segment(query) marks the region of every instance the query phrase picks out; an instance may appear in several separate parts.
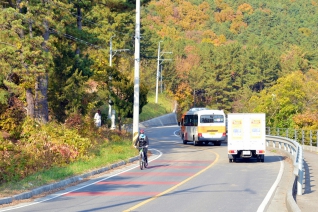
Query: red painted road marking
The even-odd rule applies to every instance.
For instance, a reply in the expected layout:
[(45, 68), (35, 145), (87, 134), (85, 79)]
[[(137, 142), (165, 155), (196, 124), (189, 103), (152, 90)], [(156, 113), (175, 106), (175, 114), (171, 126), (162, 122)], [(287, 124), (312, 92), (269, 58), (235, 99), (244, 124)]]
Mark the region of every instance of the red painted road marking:
[(207, 166), (172, 166), (166, 165), (168, 166), (152, 166), (154, 167), (150, 166), (147, 168), (174, 168), (178, 169), (180, 168), (184, 169), (182, 168), (189, 169), (195, 168), (193, 169), (198, 168), (204, 168)]
[(151, 196), (159, 194), (159, 192), (73, 192), (69, 193), (64, 195), (65, 196)]
[(167, 162), (182, 163), (213, 163), (213, 161), (205, 160), (196, 160), (192, 161), (186, 160), (158, 160), (150, 162), (152, 163), (156, 162), (155, 163)]
[(106, 181), (102, 182), (98, 182), (97, 185), (110, 184), (125, 184), (142, 185), (161, 185), (168, 184), (170, 185), (177, 184), (180, 182), (175, 182), (167, 181), (169, 182), (161, 181), (148, 181), (144, 182), (138, 181)]
[(168, 172), (170, 173), (160, 172), (127, 172), (125, 173), (120, 174), (123, 175), (135, 175), (133, 176), (140, 175), (147, 175), (164, 176), (191, 176), (195, 174), (196, 173), (174, 173)]

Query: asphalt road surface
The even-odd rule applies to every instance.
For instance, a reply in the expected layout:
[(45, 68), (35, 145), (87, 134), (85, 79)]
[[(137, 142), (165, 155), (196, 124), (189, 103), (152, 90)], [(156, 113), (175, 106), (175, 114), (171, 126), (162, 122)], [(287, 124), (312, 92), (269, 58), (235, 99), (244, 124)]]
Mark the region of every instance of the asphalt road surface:
[(26, 211), (39, 212), (54, 211), (58, 212), (83, 211), (144, 211), (159, 212), (180, 211), (184, 212), (191, 211), (209, 212), (214, 211), (240, 211), (249, 212), (262, 211), (269, 200), (274, 186), (278, 179), (282, 164), (278, 156), (267, 152), (264, 163), (251, 160), (242, 160), (235, 163), (229, 163), (226, 142), (219, 146), (210, 145), (206, 146), (193, 146), (191, 141), (185, 146), (178, 135), (179, 127), (169, 127), (150, 128), (145, 130), (150, 139), (149, 149), (151, 153), (149, 167), (143, 170), (139, 169), (137, 162), (113, 171), (101, 177), (33, 201), (5, 208), (0, 208), (0, 211)]

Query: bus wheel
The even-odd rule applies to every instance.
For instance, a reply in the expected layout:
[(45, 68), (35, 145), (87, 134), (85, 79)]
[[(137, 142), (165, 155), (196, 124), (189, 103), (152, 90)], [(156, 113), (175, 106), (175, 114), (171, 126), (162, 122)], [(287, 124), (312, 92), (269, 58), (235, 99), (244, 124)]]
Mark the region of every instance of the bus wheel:
[(198, 145), (197, 140), (196, 142), (195, 137), (193, 137), (193, 145), (196, 146)]
[(183, 144), (187, 144), (187, 140), (184, 139), (184, 136), (182, 136)]

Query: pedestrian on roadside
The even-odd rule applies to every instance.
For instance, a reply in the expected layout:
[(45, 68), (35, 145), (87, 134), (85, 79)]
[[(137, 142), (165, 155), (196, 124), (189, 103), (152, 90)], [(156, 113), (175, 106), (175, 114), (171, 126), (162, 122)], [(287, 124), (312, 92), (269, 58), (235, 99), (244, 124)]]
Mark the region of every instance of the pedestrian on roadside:
[(101, 111), (99, 110), (98, 109), (94, 116), (94, 122), (96, 127), (100, 127), (101, 125)]

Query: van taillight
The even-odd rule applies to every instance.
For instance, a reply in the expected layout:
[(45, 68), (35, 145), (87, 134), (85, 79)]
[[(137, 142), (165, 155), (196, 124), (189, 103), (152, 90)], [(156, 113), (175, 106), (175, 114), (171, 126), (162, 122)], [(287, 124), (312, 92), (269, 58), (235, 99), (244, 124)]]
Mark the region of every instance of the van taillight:
[(235, 150), (229, 150), (229, 152), (230, 154), (235, 153)]
[(222, 136), (226, 136), (226, 135), (225, 131), (222, 135)]
[(198, 133), (198, 137), (202, 137), (202, 133)]

